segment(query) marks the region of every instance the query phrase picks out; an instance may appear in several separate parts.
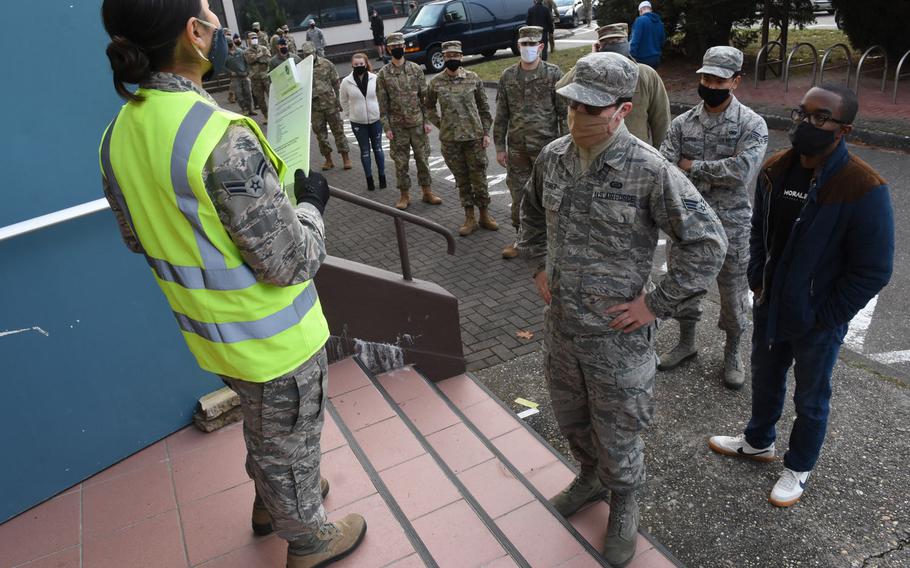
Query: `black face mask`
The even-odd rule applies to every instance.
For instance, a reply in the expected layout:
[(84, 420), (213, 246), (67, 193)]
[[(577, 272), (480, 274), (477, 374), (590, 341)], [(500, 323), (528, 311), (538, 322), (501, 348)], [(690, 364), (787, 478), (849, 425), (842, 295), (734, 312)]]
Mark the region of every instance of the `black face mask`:
[(462, 64), (461, 60), (455, 59), (446, 60), (444, 64), (446, 69), (455, 72)]
[(236, 40), (233, 42), (235, 46), (240, 47), (242, 44), (243, 43), (239, 40)]
[(788, 133), (789, 138), (794, 149), (798, 154), (811, 157), (820, 155), (832, 145), (835, 143), (835, 132), (819, 128), (812, 125), (805, 121), (802, 121), (791, 127)]
[(356, 67), (353, 67), (353, 71), (356, 78), (362, 78), (367, 72), (367, 68), (364, 66), (360, 66)]
[(288, 49), (287, 47), (281, 47), (280, 49), (279, 47), (279, 52), (283, 55), (288, 55), (289, 50)]
[(400, 59), (404, 57), (404, 48), (398, 47), (397, 48), (393, 48), (389, 51), (394, 59)]
[(699, 95), (708, 107), (715, 108), (723, 104), (727, 100), (730, 95), (730, 89), (715, 89), (709, 88), (699, 83), (698, 92)]

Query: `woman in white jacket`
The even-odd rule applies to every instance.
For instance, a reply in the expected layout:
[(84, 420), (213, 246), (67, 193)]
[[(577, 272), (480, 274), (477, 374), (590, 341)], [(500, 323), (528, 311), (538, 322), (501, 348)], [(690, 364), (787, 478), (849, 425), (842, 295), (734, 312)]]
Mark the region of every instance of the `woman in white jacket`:
[(372, 71), (368, 56), (363, 53), (357, 53), (352, 58), (352, 72), (341, 81), (340, 96), (343, 117), (349, 120), (360, 149), (360, 156), (367, 182), (367, 189), (371, 191), (375, 190), (370, 153), (371, 146), (377, 165), (380, 190), (386, 188), (385, 161), (382, 146), (383, 131), (381, 126), (378, 100), (376, 94), (376, 76)]

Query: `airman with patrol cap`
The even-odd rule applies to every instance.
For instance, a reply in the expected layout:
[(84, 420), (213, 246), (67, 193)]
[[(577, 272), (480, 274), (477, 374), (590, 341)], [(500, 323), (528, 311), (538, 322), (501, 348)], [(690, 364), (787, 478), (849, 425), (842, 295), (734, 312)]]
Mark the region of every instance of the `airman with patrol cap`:
[[(740, 50), (726, 45), (708, 48), (703, 58), (703, 66), (696, 72), (700, 75), (699, 94), (704, 101), (672, 121), (669, 132), (660, 149), (667, 159), (682, 169), (722, 221), (729, 244), (723, 267), (717, 277), (721, 306), (718, 328), (726, 332), (723, 373), (724, 386), (734, 389), (742, 388), (745, 376), (740, 345), (741, 336), (748, 323), (747, 313), (750, 308), (749, 291), (746, 274), (749, 260), (749, 238), (752, 212), (749, 197), (767, 148), (768, 130), (764, 119), (737, 100), (733, 93), (741, 81), (743, 55)], [(695, 344), (695, 327), (702, 314), (699, 302), (692, 302), (673, 316), (680, 322), (680, 339), (677, 347), (661, 357), (660, 370), (670, 370), (698, 353)]]
[[(645, 480), (642, 432), (649, 424), (654, 410), (653, 391), (656, 359), (654, 347), (656, 317), (666, 318), (682, 305), (703, 295), (722, 264), (727, 242), (719, 219), (679, 169), (664, 159), (654, 148), (630, 134), (624, 123), (638, 82), (639, 66), (628, 58), (617, 53), (594, 53), (579, 59), (573, 81), (557, 92), (569, 100), (569, 133), (543, 148), (534, 166), (522, 205), (519, 251), (530, 264), (539, 293), (545, 303), (544, 368), (557, 422), (581, 468), (580, 476), (550, 501), (563, 516), (570, 516), (588, 502), (610, 496), (610, 514), (603, 554), (612, 566), (622, 566), (634, 557), (639, 519), (637, 495)], [(665, 232), (676, 245), (677, 255), (666, 276), (656, 285), (649, 280), (659, 231)]]
[[(542, 148), (557, 137), (567, 134), (566, 113), (566, 100), (556, 94), (556, 85), (562, 76), (561, 70), (555, 65), (542, 60), (540, 56), (543, 46), (543, 29), (538, 26), (524, 26), (519, 29), (518, 43), (522, 61), (505, 69), (499, 78), (495, 119), (493, 125), (493, 136), (498, 163), (507, 169), (506, 184), (511, 195), (511, 221), (517, 232), (520, 225), (520, 204), (533, 164)], [(502, 251), (503, 258), (514, 258), (519, 255), (515, 244), (511, 244)]]

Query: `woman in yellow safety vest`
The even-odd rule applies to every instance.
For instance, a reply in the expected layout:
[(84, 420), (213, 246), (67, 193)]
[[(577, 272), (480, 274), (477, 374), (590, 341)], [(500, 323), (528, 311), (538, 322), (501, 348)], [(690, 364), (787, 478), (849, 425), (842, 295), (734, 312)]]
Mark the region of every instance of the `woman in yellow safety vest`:
[(99, 151), (104, 190), (129, 249), (144, 255), (189, 348), (202, 368), (217, 374), (240, 396), (248, 455), (246, 467), (257, 488), (251, 525), (258, 535), (274, 531), (288, 542), (288, 568), (322, 566), (346, 555), (360, 543), (366, 530), (365, 520), (355, 513), (329, 524), (322, 503), (329, 484), (318, 475), (327, 373), (324, 345), (329, 333), (312, 279), (325, 256), (323, 213), (329, 196), (324, 177), (296, 170), (294, 178), (296, 208), (282, 186), (286, 168), (252, 119), (221, 108), (203, 88), (202, 82), (223, 72), (228, 49), (223, 27), (205, 0), (103, 0), (102, 17), (111, 41), (107, 48), (116, 92), (128, 101), (105, 131)]

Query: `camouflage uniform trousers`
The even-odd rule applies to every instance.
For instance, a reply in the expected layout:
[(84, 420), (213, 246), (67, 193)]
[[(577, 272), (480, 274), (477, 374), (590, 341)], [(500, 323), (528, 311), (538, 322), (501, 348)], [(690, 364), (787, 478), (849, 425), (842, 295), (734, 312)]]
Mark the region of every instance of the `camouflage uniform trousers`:
[(570, 336), (556, 331), (552, 305), (545, 318), (544, 369), (554, 413), (560, 429), (568, 441), (573, 455), (584, 469), (594, 469), (605, 486), (615, 492), (624, 494), (641, 488), (645, 482), (644, 444), (640, 436), (650, 423), (654, 409), (653, 391), (656, 363), (653, 345), (656, 328), (654, 323), (629, 334), (610, 330), (600, 334)]
[(409, 165), (411, 149), (413, 150), (417, 171), (418, 185), (423, 186), (430, 186), (432, 182), (428, 161), (431, 152), (428, 137), (422, 125), (411, 127), (392, 127), (393, 138), (390, 142), (390, 153), (395, 165), (396, 170), (397, 186), (400, 191), (405, 192), (410, 191), (411, 181), (409, 175)]
[(512, 202), (511, 207), (511, 222), (517, 231), (520, 227), (520, 209), (525, 187), (531, 175), (532, 168), (540, 150), (533, 151), (507, 146), (507, 171), (506, 184), (509, 190)]
[(243, 111), (247, 113), (252, 110), (252, 87), (249, 77), (243, 77), (235, 76), (231, 78), (230, 87), (231, 92), (233, 92), (237, 103)]
[(330, 127), (335, 141), (337, 152), (342, 153), (349, 153), (349, 146), (344, 131), (342, 118), (338, 110), (332, 109), (312, 109), (312, 127), (318, 141), (320, 153), (324, 156), (329, 156), (332, 152), (332, 148), (329, 143), (328, 136), (328, 127)]
[(268, 114), (268, 100), (270, 81), (267, 76), (265, 78), (254, 75), (250, 77), (251, 83), (252, 96), (256, 104), (262, 111), (267, 119)]
[(279, 537), (292, 543), (305, 545), (327, 521), (320, 490), (320, 437), (323, 426), (328, 372), (326, 353), (322, 350), (296, 369), (282, 376), (265, 383), (255, 383), (222, 376), (225, 383), (240, 396), (244, 427), (244, 437), (248, 451), (246, 469), (272, 518), (272, 526)]
[(487, 157), (486, 152), (482, 145), (482, 141), (478, 139), (465, 141), (441, 141), (441, 152), (447, 166), (454, 176), (462, 207), (474, 207), (487, 208), (490, 202), (486, 173), (487, 167)]
[[(720, 298), (720, 313), (717, 328), (732, 334), (742, 334), (748, 325), (748, 314), (751, 310), (747, 274), (750, 253), (749, 244), (749, 226), (732, 227), (724, 222), (724, 227), (728, 242), (728, 247), (724, 261), (716, 280)], [(685, 302), (683, 307), (676, 312), (673, 317), (678, 320), (699, 321), (703, 313), (701, 301)], [(668, 262), (672, 252), (669, 241), (667, 254)]]

